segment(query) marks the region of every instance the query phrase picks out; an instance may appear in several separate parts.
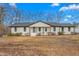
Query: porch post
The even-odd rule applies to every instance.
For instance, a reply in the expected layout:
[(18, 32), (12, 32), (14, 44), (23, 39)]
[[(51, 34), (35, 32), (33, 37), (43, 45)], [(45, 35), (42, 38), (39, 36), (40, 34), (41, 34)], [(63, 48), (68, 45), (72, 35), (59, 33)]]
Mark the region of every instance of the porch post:
[(30, 32), (30, 26), (29, 29), (29, 35), (31, 35)]
[(43, 36), (44, 34), (44, 26), (43, 28)]

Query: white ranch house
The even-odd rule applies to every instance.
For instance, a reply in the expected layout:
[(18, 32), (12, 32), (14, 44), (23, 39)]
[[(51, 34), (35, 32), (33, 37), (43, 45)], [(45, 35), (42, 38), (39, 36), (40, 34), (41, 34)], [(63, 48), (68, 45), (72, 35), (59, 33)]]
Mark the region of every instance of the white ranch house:
[(28, 35), (32, 36), (41, 35), (49, 35), (50, 33), (58, 35), (59, 32), (63, 32), (63, 34), (68, 34), (75, 33), (73, 32), (79, 33), (79, 26), (77, 25), (72, 24), (68, 23), (63, 23), (59, 24), (50, 22), (36, 21), (38, 22), (31, 22), (21, 23), (17, 23), (13, 24), (10, 26), (11, 32), (11, 33), (15, 34), (16, 33), (21, 33), (23, 35)]

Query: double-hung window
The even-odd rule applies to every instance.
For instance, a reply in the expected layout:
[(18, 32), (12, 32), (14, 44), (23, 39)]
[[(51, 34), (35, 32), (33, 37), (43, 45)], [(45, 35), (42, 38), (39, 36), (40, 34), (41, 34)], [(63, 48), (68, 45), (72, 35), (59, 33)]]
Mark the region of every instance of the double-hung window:
[(53, 27), (53, 31), (56, 31), (56, 27)]
[(17, 31), (17, 27), (15, 27), (14, 29), (15, 33)]
[(64, 31), (64, 27), (62, 27), (62, 33)]
[(35, 27), (33, 27), (33, 33), (35, 33)]
[(68, 31), (70, 31), (70, 27), (68, 27)]
[(47, 31), (47, 27), (45, 27), (45, 31)]
[(24, 27), (24, 31), (26, 31), (26, 27)]
[(41, 31), (41, 27), (39, 27), (39, 31)]

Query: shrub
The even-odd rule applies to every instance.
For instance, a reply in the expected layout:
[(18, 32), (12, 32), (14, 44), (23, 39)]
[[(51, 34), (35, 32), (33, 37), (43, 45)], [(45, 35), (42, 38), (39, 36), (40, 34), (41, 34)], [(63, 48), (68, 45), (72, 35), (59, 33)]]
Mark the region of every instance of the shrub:
[(48, 32), (48, 35), (51, 36), (52, 35), (56, 35), (56, 34), (52, 32)]
[(13, 34), (16, 36), (21, 36), (21, 33), (15, 33), (17, 34)]
[(6, 35), (11, 36), (12, 34), (11, 33), (7, 33)]
[(63, 35), (65, 33), (61, 32), (58, 32), (59, 35)]
[[(74, 35), (77, 34), (77, 33), (74, 32), (71, 32), (72, 35)], [(79, 34), (79, 33), (78, 34)]]
[(30, 34), (29, 33), (25, 33), (25, 36), (29, 36)]
[(3, 35), (2, 31), (1, 33), (0, 31), (0, 37), (4, 36)]
[(11, 36), (21, 36), (23, 34), (19, 33), (9, 33), (6, 35)]

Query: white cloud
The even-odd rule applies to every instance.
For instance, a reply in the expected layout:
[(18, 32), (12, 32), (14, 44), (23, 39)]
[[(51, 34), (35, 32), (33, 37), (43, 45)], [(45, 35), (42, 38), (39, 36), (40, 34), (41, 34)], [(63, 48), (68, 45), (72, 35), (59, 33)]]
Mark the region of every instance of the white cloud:
[(71, 10), (79, 10), (79, 5), (73, 4), (70, 5), (66, 7), (67, 6), (61, 7), (59, 11)]
[(10, 3), (8, 4), (12, 7), (16, 7), (16, 4), (14, 3)]
[(64, 21), (68, 21), (68, 19), (64, 19)]
[(61, 7), (59, 11), (61, 11), (68, 10), (68, 7)]
[(71, 18), (72, 16), (71, 15), (67, 15), (66, 17)]
[(59, 3), (52, 3), (51, 6), (59, 6)]

